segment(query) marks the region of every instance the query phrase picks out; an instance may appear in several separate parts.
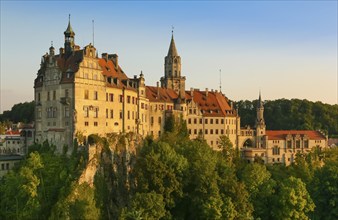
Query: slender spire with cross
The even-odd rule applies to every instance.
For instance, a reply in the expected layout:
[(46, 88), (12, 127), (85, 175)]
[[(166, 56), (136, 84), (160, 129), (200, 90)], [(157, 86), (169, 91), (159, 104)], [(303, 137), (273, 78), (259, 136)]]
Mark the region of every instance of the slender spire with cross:
[(221, 74), (221, 69), (219, 69), (220, 81), (220, 86), (219, 84), (220, 92), (221, 94), (222, 92), (222, 87)]
[(172, 24), (172, 36), (174, 32), (174, 26)]

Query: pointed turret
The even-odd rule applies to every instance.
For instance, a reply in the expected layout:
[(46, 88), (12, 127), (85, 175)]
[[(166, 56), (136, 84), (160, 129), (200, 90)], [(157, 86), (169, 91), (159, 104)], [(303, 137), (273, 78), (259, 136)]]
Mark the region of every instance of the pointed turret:
[(185, 95), (185, 77), (181, 77), (181, 59), (177, 52), (173, 34), (173, 30), (170, 44), (167, 56), (165, 58), (165, 62), (164, 69), (165, 75), (161, 79), (161, 87), (165, 88), (169, 88), (175, 90), (182, 100), (184, 99)]
[(168, 52), (168, 55), (166, 56), (170, 57), (174, 57), (178, 56), (178, 55), (175, 43), (173, 33), (172, 36)]
[(261, 97), (261, 92), (259, 92), (259, 96), (258, 100), (257, 109), (256, 128), (256, 146), (259, 148), (261, 148), (265, 146), (265, 141), (264, 143), (263, 138), (265, 135), (266, 128), (264, 118), (264, 108), (263, 103)]
[(259, 91), (259, 97), (258, 101), (257, 108), (264, 108), (263, 105), (263, 103), (261, 99), (261, 91)]
[(66, 55), (67, 55), (71, 54), (74, 49), (75, 45), (74, 40), (75, 33), (72, 28), (70, 22), (70, 16), (69, 14), (69, 19), (68, 26), (65, 32), (64, 31), (65, 39), (65, 51)]

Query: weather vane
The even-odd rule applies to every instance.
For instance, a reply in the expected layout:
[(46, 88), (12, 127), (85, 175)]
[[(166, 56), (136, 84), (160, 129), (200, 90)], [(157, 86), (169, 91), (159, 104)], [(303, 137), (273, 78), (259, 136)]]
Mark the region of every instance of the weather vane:
[(174, 31), (174, 26), (172, 24), (172, 35)]

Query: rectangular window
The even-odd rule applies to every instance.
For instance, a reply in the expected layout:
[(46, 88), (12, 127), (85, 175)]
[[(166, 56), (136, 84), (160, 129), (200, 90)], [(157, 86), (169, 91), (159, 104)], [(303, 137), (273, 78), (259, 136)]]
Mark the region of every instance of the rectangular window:
[(97, 108), (94, 109), (95, 113), (94, 117), (97, 118), (98, 118), (98, 113), (99, 109)]
[(224, 135), (224, 129), (221, 129), (221, 135)]
[(94, 91), (94, 100), (98, 100), (98, 92), (96, 91)]
[(195, 118), (194, 120), (194, 124), (197, 124), (197, 119)]
[(144, 103), (141, 103), (141, 109), (144, 109)]
[(135, 104), (135, 99), (136, 98), (132, 97), (132, 104)]
[(127, 114), (127, 118), (130, 119), (130, 111), (128, 111)]
[(39, 92), (38, 94), (38, 102), (40, 102), (41, 98), (41, 94)]
[(292, 148), (292, 144), (291, 140), (288, 140), (287, 143), (287, 148), (291, 149)]
[(89, 108), (88, 107), (84, 107), (84, 117), (89, 117)]
[(50, 99), (50, 92), (48, 90), (47, 95), (47, 101), (51, 100)]
[(189, 134), (191, 134), (191, 129), (188, 130)]
[(213, 129), (210, 129), (210, 134), (213, 134)]
[(111, 102), (115, 101), (114, 100), (114, 94), (110, 93), (109, 96), (110, 103)]
[(56, 100), (56, 91), (53, 91), (53, 100)]
[(296, 148), (300, 148), (300, 140), (296, 140)]
[(131, 101), (131, 97), (129, 96), (127, 96), (127, 102), (129, 105)]
[(98, 122), (94, 122), (94, 126), (98, 126)]
[(69, 107), (65, 107), (65, 117), (68, 118), (70, 116)]
[(119, 98), (120, 103), (124, 102), (123, 101), (123, 95), (120, 95)]
[(203, 124), (203, 119), (201, 118), (199, 123), (202, 124)]
[(197, 129), (194, 129), (194, 133), (196, 136), (197, 132)]
[(224, 124), (224, 119), (221, 119), (221, 124)]
[(55, 118), (57, 117), (57, 108), (55, 107), (53, 108), (52, 117)]
[(304, 148), (309, 148), (309, 142), (310, 141), (306, 140), (304, 142)]
[(205, 124), (208, 124), (208, 119), (205, 119)]
[(67, 88), (65, 91), (65, 97), (69, 97), (69, 90)]
[(215, 132), (216, 135), (218, 135), (218, 129), (216, 129)]
[(205, 129), (205, 134), (208, 134), (208, 129)]
[(213, 124), (213, 119), (210, 119), (210, 124)]
[(191, 119), (189, 118), (188, 120), (188, 124), (191, 124)]
[(86, 90), (84, 92), (84, 99), (89, 99), (89, 92), (90, 91)]
[(85, 122), (85, 126), (88, 126), (90, 124), (87, 122)]
[(114, 118), (114, 113), (112, 108), (110, 111), (110, 118)]
[(106, 118), (108, 118), (109, 114), (108, 109), (106, 109)]
[(214, 120), (216, 121), (216, 124), (219, 124), (219, 119)]

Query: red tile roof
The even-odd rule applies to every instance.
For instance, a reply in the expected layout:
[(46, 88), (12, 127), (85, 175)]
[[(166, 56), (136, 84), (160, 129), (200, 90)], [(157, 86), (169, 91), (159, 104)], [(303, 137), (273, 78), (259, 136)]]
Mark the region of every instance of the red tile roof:
[[(198, 104), (198, 106), (202, 111), (204, 116), (212, 116), (217, 117), (217, 116), (221, 117), (228, 116), (236, 116), (236, 111), (230, 107), (229, 102), (229, 100), (223, 94), (216, 92), (211, 92), (209, 91), (207, 97), (206, 95), (206, 91), (202, 91), (194, 90), (193, 93), (193, 101)], [(186, 94), (186, 98), (191, 100), (191, 91), (187, 91)]]
[(288, 134), (293, 135), (299, 135), (303, 136), (306, 135), (310, 138), (308, 139), (321, 140), (326, 139), (326, 137), (318, 131), (308, 130), (267, 130), (266, 132), (266, 136), (267, 134), (269, 140), (284, 140)]
[[(155, 86), (146, 86), (146, 96), (149, 100), (151, 102), (172, 102), (176, 99), (178, 98), (178, 94), (172, 89), (168, 89)], [(158, 95), (159, 93), (159, 97)]]
[(20, 131), (16, 131), (10, 130), (11, 131), (6, 131), (6, 133), (4, 134), (9, 135), (20, 135)]
[(115, 63), (111, 60), (106, 60), (100, 57), (99, 62), (98, 62), (102, 70), (102, 74), (108, 77), (123, 79), (128, 79), (127, 75), (124, 73), (120, 66), (117, 67), (119, 68), (115, 68)]

